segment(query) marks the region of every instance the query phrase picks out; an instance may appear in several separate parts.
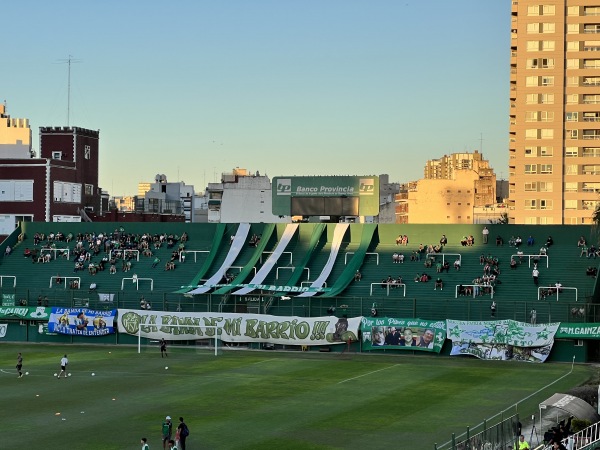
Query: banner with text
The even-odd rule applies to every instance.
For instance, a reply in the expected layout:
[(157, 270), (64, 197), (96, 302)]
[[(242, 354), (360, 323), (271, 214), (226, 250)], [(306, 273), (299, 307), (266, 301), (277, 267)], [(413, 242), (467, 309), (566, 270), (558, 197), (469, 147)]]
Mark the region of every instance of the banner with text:
[(555, 336), (557, 338), (586, 339), (600, 339), (600, 323), (561, 323)]
[(362, 348), (365, 350), (392, 349), (426, 351), (439, 353), (446, 337), (446, 325), (445, 321), (433, 321), (417, 319), (377, 318), (379, 317), (363, 317), (361, 325), (362, 341)]
[[(136, 336), (140, 331), (143, 338), (174, 340), (194, 340), (214, 338), (216, 331), (221, 340), (227, 342), (255, 342), (288, 345), (323, 345), (344, 343), (349, 340), (356, 341), (361, 318), (313, 317), (279, 316), (250, 314), (218, 313), (167, 312), (118, 309), (118, 331)], [(207, 326), (218, 328), (201, 328)]]
[(92, 310), (85, 308), (65, 308), (53, 307), (48, 324), (48, 332), (78, 336), (102, 336), (115, 333), (114, 323), (117, 310), (101, 311)]
[(0, 318), (5, 319), (11, 318), (15, 319), (26, 320), (48, 320), (50, 313), (50, 308), (42, 307), (0, 307)]
[(447, 320), (447, 336), (452, 342), (451, 355), (472, 355), (481, 359), (502, 360), (513, 360), (531, 362), (544, 362), (550, 353), (559, 324), (553, 323), (536, 325), (510, 320), (488, 321), (463, 321)]
[(308, 292), (315, 292), (319, 293), (331, 291), (331, 288), (323, 287), (299, 286), (276, 285), (256, 284), (247, 283), (249, 284), (239, 283), (241, 284), (217, 284), (195, 285), (180, 286), (181, 289), (195, 289), (199, 287), (207, 287), (212, 289), (216, 289), (224, 287), (233, 288), (242, 288), (246, 287), (255, 290), (272, 291), (270, 292), (286, 294), (287, 293), (294, 294)]

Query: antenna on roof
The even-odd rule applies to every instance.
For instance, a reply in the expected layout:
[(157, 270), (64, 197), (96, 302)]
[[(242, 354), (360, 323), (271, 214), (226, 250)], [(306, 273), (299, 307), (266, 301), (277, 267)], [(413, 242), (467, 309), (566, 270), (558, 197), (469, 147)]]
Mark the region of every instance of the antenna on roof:
[(83, 61), (77, 59), (73, 59), (73, 55), (69, 55), (67, 59), (59, 60), (59, 64), (68, 64), (68, 88), (67, 111), (67, 126), (70, 126), (70, 103), (71, 81), (71, 64), (79, 63)]

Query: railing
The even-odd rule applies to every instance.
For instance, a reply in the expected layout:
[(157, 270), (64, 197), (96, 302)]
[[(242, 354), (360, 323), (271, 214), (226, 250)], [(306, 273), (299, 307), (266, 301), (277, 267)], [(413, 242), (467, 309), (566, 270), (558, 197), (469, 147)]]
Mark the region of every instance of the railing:
[(13, 279), (13, 288), (16, 287), (16, 276), (3, 275), (5, 276), (0, 276), (0, 287), (3, 287), (3, 282), (4, 278)]
[(151, 278), (141, 278), (137, 277), (137, 275), (132, 276), (134, 277), (127, 277), (122, 279), (121, 290), (124, 290), (124, 284), (125, 280), (131, 280), (136, 286), (136, 290), (139, 290), (139, 281), (150, 281), (150, 290), (153, 291), (153, 279)]
[(194, 262), (197, 262), (197, 253), (210, 253), (210, 251), (206, 250), (185, 250), (181, 252), (180, 253), (179, 261), (181, 262), (182, 260), (181, 255), (184, 253), (193, 253), (194, 255)]
[(533, 258), (535, 262), (536, 258), (538, 260), (542, 258), (546, 258), (546, 268), (549, 268), (549, 259), (548, 255), (536, 254), (513, 254), (515, 255), (511, 255), (511, 259), (519, 258), (519, 260), (524, 257), (528, 257), (528, 266), (530, 269), (531, 265), (531, 261)]
[(381, 287), (385, 285), (387, 290), (387, 296), (389, 296), (390, 290), (390, 286), (397, 287), (403, 287), (403, 297), (406, 297), (406, 284), (402, 283), (380, 282), (378, 283), (371, 283), (370, 288), (370, 294), (372, 297), (373, 293), (373, 286), (379, 286)]
[[(600, 423), (596, 423), (562, 440), (563, 445), (570, 450), (587, 450), (591, 445), (600, 442)], [(538, 449), (552, 450), (552, 445), (548, 446), (541, 445)]]
[(51, 276), (50, 279), (50, 283), (49, 287), (51, 288), (53, 285), (53, 280), (59, 279), (63, 280), (63, 285), (64, 289), (67, 289), (67, 280), (77, 280), (77, 284), (75, 288), (73, 284), (68, 286), (72, 289), (80, 289), (81, 285), (81, 278), (79, 277), (71, 277), (65, 276), (67, 277), (57, 276)]
[[(290, 258), (289, 266), (293, 264), (293, 255), (291, 251), (285, 251), (281, 253), (284, 254), (289, 254)], [(263, 251), (260, 257), (260, 261), (261, 265), (263, 261), (263, 254), (270, 254), (275, 253), (272, 251)]]
[[(376, 265), (379, 265), (379, 253), (375, 252), (366, 252), (365, 255), (376, 255)], [(344, 258), (344, 264), (347, 265), (347, 256), (349, 255), (353, 255), (356, 253), (354, 252), (346, 252)]]
[[(575, 300), (577, 303), (578, 299), (578, 288), (572, 287), (562, 287), (562, 286), (558, 288), (555, 286), (550, 286), (546, 287), (538, 287), (538, 300), (540, 300), (542, 290), (552, 290), (552, 291), (556, 290), (556, 299), (558, 303), (559, 299), (560, 291), (565, 290), (574, 290), (575, 292)], [(552, 292), (551, 296), (554, 296), (554, 292)]]
[[(472, 297), (474, 298), (479, 294), (479, 290), (483, 290), (484, 294), (486, 289), (489, 289), (490, 293), (490, 298), (493, 299), (494, 293), (494, 286), (489, 284), (463, 284), (461, 285), (456, 285), (455, 290), (455, 298), (458, 298), (459, 290), (460, 286), (465, 287), (469, 287), (473, 288), (472, 291)], [(478, 290), (474, 289), (478, 287)]]
[[(295, 271), (296, 267), (294, 266), (287, 267), (283, 266), (281, 267), (277, 267), (276, 272), (276, 280), (280, 279), (279, 278), (279, 271), (280, 269), (289, 270)], [(307, 279), (308, 281), (310, 278), (310, 269), (306, 267), (302, 270), (306, 270), (308, 272)]]
[(66, 252), (66, 259), (70, 259), (70, 250), (65, 248), (43, 248), (41, 249), (40, 250), (40, 256), (43, 256), (44, 252), (51, 252), (55, 253), (53, 259), (56, 260), (57, 258), (57, 253), (60, 252), (62, 257)]
[[(245, 267), (246, 266), (230, 266), (230, 269), (237, 269), (241, 272)], [(256, 267), (252, 267), (255, 277), (257, 272)]]

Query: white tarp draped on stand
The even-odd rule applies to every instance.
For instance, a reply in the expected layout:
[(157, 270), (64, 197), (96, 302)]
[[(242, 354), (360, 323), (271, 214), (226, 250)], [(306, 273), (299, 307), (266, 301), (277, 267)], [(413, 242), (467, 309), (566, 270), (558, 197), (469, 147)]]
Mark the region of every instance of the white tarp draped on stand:
[(212, 289), (212, 286), (219, 284), (223, 278), (227, 270), (231, 267), (246, 243), (250, 228), (250, 223), (240, 223), (234, 239), (231, 243), (229, 252), (220, 268), (207, 280), (204, 285), (190, 291), (188, 294), (202, 294), (207, 292)]
[[(327, 262), (320, 275), (311, 285), (312, 288), (317, 287), (323, 287), (332, 270), (341, 245), (342, 240), (349, 226), (349, 223), (338, 223), (335, 228), (330, 254)], [(302, 297), (314, 296), (317, 292), (305, 292), (297, 296)]]
[[(265, 263), (260, 269), (249, 283), (249, 284), (260, 285), (276, 264), (300, 225), (296, 223), (287, 225), (280, 241)], [(232, 295), (244, 295), (256, 289), (252, 287), (245, 287), (232, 293)]]

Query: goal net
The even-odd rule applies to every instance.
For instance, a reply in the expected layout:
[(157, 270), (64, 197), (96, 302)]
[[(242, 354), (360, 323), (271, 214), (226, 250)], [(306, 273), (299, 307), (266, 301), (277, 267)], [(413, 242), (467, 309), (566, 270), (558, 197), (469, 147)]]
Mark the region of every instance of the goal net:
[(147, 352), (160, 352), (160, 342), (163, 337), (167, 343), (168, 348), (179, 347), (193, 348), (198, 351), (206, 352), (208, 350), (216, 356), (222, 353), (223, 347), (223, 343), (221, 339), (222, 331), (222, 327), (218, 326), (175, 325), (168, 325), (169, 333), (146, 333), (144, 330), (144, 325), (140, 323), (138, 329), (137, 335), (138, 339), (138, 353)]

